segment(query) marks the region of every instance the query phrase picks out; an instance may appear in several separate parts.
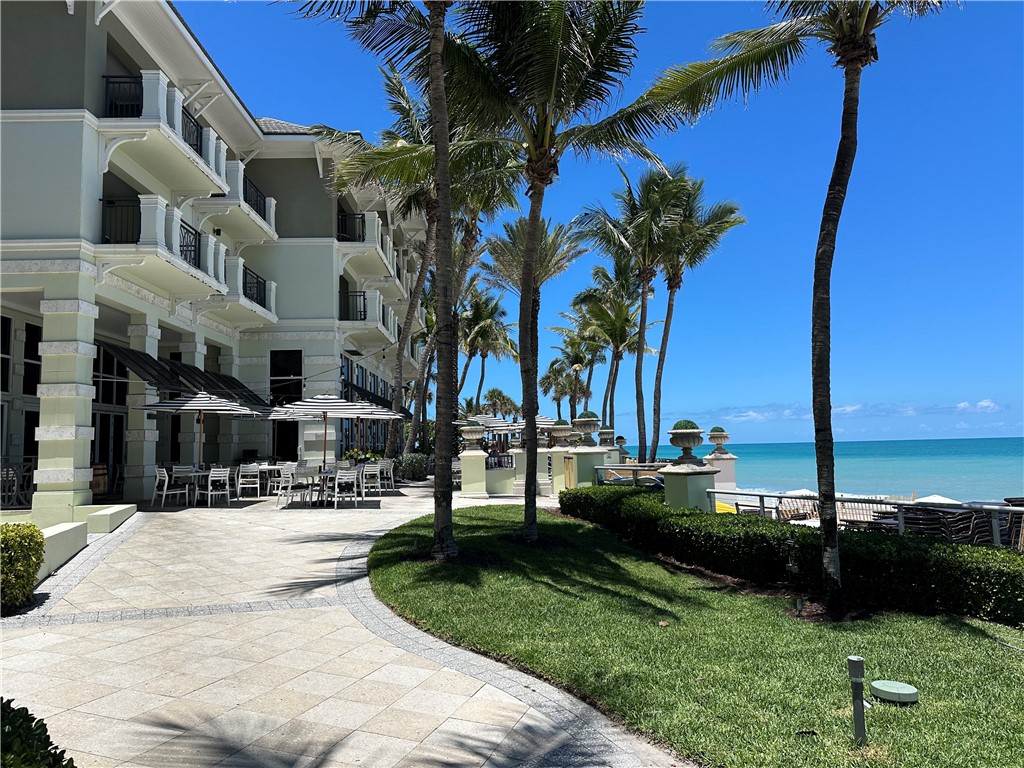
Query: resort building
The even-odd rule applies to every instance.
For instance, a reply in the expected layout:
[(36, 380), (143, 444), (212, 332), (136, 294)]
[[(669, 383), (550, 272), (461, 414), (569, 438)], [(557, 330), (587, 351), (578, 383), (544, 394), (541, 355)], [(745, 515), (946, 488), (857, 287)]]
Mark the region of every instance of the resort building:
[[(419, 347), (396, 347), (418, 267), (413, 245), (423, 237), (423, 220), (401, 219), (376, 195), (335, 194), (330, 184), (334, 151), (298, 124), (253, 116), (169, 2), (59, 1), (0, 3), (2, 186), (0, 190), (0, 300), (2, 304), (2, 440), (5, 509), (20, 507), (42, 525), (82, 519), (76, 509), (98, 509), (103, 500), (148, 501), (159, 464), (194, 462), (198, 455), (196, 418), (148, 412), (138, 406), (186, 392), (204, 391), (242, 402), (280, 404), (324, 392), (389, 405), (396, 355), (409, 381), (415, 377)], [(205, 417), (203, 460), (227, 464), (255, 456), (320, 459), (324, 424)], [(328, 451), (383, 445), (383, 426), (329, 423)]]

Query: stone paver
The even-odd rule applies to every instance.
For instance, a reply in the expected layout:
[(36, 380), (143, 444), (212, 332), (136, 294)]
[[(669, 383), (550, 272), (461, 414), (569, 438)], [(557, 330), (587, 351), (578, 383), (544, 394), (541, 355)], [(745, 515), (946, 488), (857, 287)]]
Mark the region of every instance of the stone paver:
[[(399, 619), (373, 596), (366, 574), (365, 557), (375, 539), (390, 528), (433, 509), (430, 488), (407, 487), (372, 510), (277, 510), (271, 501), (225, 508), (140, 512), (114, 533), (99, 538), (39, 588), (48, 598), (29, 613), (1, 620), (3, 693), (45, 719), (52, 737), (82, 768), (116, 766), (318, 766), (331, 767), (497, 766), (667, 766), (683, 764), (615, 726), (596, 711), (562, 691), (494, 661), (445, 644)], [(477, 505), (481, 501), (456, 499), (457, 506)]]

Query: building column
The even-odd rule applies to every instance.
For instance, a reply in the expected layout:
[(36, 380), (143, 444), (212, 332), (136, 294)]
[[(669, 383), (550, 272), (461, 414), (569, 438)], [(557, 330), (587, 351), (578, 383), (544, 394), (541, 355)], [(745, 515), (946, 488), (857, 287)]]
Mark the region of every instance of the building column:
[[(142, 406), (159, 400), (157, 389), (130, 372), (129, 379), (128, 409), (126, 437), (125, 500), (149, 501), (152, 497), (156, 476), (156, 450), (160, 435), (155, 420), (151, 418), (152, 412), (140, 410)], [(133, 314), (127, 330), (130, 348), (154, 358), (158, 357), (158, 345), (161, 334), (155, 316), (143, 314)]]
[[(207, 437), (210, 433), (210, 428), (218, 417), (214, 415), (204, 415), (203, 449), (200, 455), (199, 447), (199, 415), (183, 414), (181, 419), (180, 448), (180, 460), (182, 464), (197, 464), (201, 461), (206, 465), (217, 458), (216, 454), (207, 455)], [(196, 367), (201, 370), (205, 370), (205, 358), (207, 350), (202, 332), (198, 331), (188, 340), (182, 341), (179, 346), (182, 362)], [(218, 392), (208, 392), (212, 396), (224, 397), (226, 393)]]
[[(241, 455), (239, 452), (236, 456), (236, 446), (239, 441), (240, 425), (242, 421), (236, 418), (226, 418), (221, 421), (220, 433), (217, 440), (218, 446), (216, 458), (222, 465), (232, 466)], [(220, 355), (218, 358), (219, 372), (232, 377), (238, 379), (238, 357), (233, 355)], [(210, 461), (215, 458), (211, 448)], [(267, 422), (252, 421), (261, 425)]]
[(75, 285), (55, 293), (75, 294), (73, 298), (54, 298), (48, 289), (40, 303), (43, 325), (40, 350), (42, 362), (40, 383), (37, 389), (40, 407), (39, 424), (36, 434), (39, 446), (39, 462), (34, 477), (37, 489), (33, 497), (33, 517), (41, 526), (73, 521), (74, 507), (92, 504), (91, 442), (93, 438), (92, 407), (95, 391), (92, 381), (95, 353), (94, 326), (98, 313), (93, 282), (78, 281)]

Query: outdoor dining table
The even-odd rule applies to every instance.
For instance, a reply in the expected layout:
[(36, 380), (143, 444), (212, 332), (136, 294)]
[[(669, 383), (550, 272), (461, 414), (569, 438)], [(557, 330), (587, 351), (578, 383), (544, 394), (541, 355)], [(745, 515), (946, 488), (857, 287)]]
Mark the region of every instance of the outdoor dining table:
[(186, 482), (192, 495), (192, 504), (197, 503), (198, 497), (198, 492), (200, 488), (200, 480), (210, 476), (210, 470), (201, 470), (195, 469), (189, 472), (174, 472), (174, 477), (184, 477), (189, 478)]
[(260, 483), (269, 495), (269, 487), (271, 479), (280, 475), (281, 465), (265, 463), (261, 463), (257, 466), (260, 477)]

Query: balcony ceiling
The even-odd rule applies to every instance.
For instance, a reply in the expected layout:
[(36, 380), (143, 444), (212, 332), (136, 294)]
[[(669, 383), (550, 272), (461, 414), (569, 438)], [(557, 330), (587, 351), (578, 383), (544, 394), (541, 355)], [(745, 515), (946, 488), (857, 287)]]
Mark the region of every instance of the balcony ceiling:
[(228, 288), (213, 278), (166, 251), (152, 246), (128, 245), (98, 245), (95, 249), (95, 259), (98, 266), (110, 268), (113, 273), (148, 288), (161, 295), (205, 298), (213, 294), (224, 294)]
[(169, 135), (170, 129), (163, 130), (156, 122), (142, 121), (138, 119), (122, 119), (106, 118), (101, 121), (101, 132), (115, 138), (120, 130), (129, 131), (146, 130), (146, 139), (126, 141), (115, 148), (110, 160), (111, 164), (134, 176), (131, 166), (138, 167), (158, 178), (171, 189), (194, 194), (206, 194), (227, 193), (227, 184), (216, 177), (206, 163), (189, 149), (183, 150), (183, 142)]
[[(277, 240), (277, 234), (254, 210), (244, 203), (240, 204), (236, 201), (227, 201), (222, 198), (211, 197), (193, 202), (193, 209), (200, 213), (207, 211), (218, 211), (209, 216), (208, 220), (212, 226), (222, 229), (235, 240)], [(228, 206), (226, 213), (223, 209)]]

